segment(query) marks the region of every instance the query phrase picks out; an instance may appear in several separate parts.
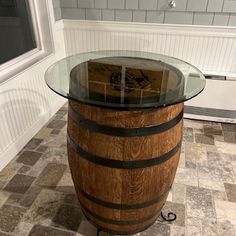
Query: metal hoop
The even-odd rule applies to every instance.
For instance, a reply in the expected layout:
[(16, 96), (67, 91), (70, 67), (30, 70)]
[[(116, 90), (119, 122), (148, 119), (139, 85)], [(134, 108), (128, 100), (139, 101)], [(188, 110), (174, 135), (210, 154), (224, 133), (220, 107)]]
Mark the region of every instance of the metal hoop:
[(164, 216), (163, 212), (161, 212), (161, 216), (165, 221), (170, 222), (175, 221), (177, 218), (176, 214), (172, 212), (170, 212), (166, 215), (168, 216)]

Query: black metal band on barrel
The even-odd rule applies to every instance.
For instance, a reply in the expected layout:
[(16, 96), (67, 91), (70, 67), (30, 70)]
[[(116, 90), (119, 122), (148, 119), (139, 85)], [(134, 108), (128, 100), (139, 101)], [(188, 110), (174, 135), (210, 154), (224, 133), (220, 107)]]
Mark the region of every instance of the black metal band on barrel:
[(101, 232), (106, 232), (110, 234), (119, 235), (131, 235), (144, 231), (154, 224), (156, 221), (156, 219), (149, 224), (134, 231), (116, 231), (102, 227), (97, 224), (90, 218), (82, 208), (82, 211), (84, 214), (87, 220), (99, 230), (103, 231)]
[(87, 160), (99, 165), (112, 168), (125, 169), (131, 169), (146, 168), (154, 166), (162, 163), (168, 160), (176, 154), (180, 149), (181, 145), (181, 141), (171, 150), (168, 152), (160, 156), (154, 158), (143, 160), (129, 161), (115, 160), (109, 159), (92, 154), (84, 150), (73, 141), (68, 134), (67, 140), (68, 146), (72, 148), (80, 157)]
[(73, 110), (71, 106), (69, 106), (68, 114), (73, 120), (81, 126), (88, 129), (92, 131), (114, 136), (128, 137), (141, 136), (146, 136), (161, 133), (170, 129), (176, 125), (182, 120), (183, 116), (183, 110), (174, 118), (168, 122), (157, 125), (144, 127), (134, 128), (129, 128), (117, 127), (102, 125), (95, 122), (87, 119), (82, 116), (77, 112)]
[(153, 205), (157, 203), (161, 202), (168, 193), (170, 189), (169, 187), (163, 194), (154, 199), (153, 200), (140, 203), (134, 204), (120, 204), (104, 201), (88, 194), (82, 190), (79, 190), (80, 194), (81, 194), (86, 198), (91, 201), (99, 205), (103, 206), (107, 208), (123, 210), (131, 210), (145, 208)]
[(144, 223), (146, 221), (150, 220), (155, 217), (158, 217), (160, 215), (162, 207), (159, 210), (152, 214), (140, 219), (130, 220), (125, 221), (119, 220), (115, 220), (108, 218), (103, 217), (92, 212), (86, 207), (83, 205), (81, 205), (82, 209), (83, 210), (93, 217), (98, 220), (109, 224), (120, 225), (132, 225)]

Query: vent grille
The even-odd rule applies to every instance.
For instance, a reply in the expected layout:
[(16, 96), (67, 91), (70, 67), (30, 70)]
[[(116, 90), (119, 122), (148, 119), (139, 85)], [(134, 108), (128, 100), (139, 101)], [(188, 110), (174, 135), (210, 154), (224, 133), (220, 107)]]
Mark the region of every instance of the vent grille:
[(236, 111), (231, 110), (217, 109), (211, 108), (207, 108), (191, 106), (185, 106), (185, 113), (196, 115), (212, 117), (226, 118), (229, 119), (236, 119)]
[(226, 76), (216, 75), (204, 75), (206, 79), (215, 80), (226, 80)]

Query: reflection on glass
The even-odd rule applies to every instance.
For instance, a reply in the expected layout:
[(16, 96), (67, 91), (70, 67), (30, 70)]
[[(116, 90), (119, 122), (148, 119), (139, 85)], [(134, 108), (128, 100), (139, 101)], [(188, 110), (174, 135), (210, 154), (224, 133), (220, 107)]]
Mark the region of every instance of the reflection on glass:
[(87, 99), (103, 102), (123, 104), (137, 104), (154, 103), (159, 102), (167, 96), (173, 100), (177, 99), (181, 96), (183, 96), (184, 84), (184, 80), (182, 80), (182, 73), (177, 69), (160, 61), (141, 59), (143, 58), (119, 57), (109, 57), (100, 59), (92, 60), (82, 63), (72, 69), (70, 76), (70, 87), (69, 96), (74, 97), (79, 97), (81, 94), (84, 98), (86, 93)]

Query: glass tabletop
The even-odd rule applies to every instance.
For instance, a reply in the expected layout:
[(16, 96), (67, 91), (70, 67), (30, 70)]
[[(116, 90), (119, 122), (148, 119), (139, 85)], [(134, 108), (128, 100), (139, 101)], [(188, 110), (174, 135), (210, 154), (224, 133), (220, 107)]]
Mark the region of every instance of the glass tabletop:
[(47, 84), (53, 91), (62, 96), (71, 99), (87, 104), (111, 108), (124, 109), (133, 109), (154, 108), (166, 106), (186, 101), (198, 95), (205, 88), (205, 78), (201, 71), (192, 65), (181, 60), (171, 57), (159, 54), (137, 51), (99, 51), (79, 54), (62, 59), (49, 67), (45, 74), (45, 79)]

